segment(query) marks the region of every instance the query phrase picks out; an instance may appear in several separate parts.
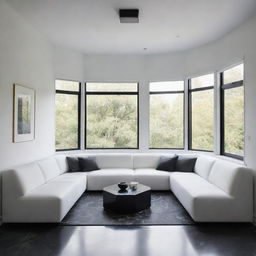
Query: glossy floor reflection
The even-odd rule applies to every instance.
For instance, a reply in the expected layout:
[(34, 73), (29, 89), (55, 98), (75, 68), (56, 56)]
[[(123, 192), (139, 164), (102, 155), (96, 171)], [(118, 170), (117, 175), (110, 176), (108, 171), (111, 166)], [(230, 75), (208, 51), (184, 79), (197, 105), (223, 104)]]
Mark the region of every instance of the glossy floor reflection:
[(221, 225), (178, 226), (161, 226), (127, 227), (117, 226), (113, 227), (95, 226), (46, 226), (42, 225), (38, 226), (4, 226), (0, 227), (0, 255), (10, 256), (14, 255), (31, 256), (37, 255), (52, 256), (104, 256), (163, 256), (167, 255), (174, 256), (231, 256), (251, 256), (256, 255), (256, 228), (251, 225), (226, 225)]

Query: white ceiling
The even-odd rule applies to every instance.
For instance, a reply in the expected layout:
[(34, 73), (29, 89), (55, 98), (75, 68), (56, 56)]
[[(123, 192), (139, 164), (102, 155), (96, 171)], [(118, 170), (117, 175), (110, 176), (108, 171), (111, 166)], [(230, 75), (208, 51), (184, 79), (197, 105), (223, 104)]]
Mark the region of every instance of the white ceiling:
[[(55, 44), (81, 51), (85, 53), (108, 54), (114, 54), (127, 53), (131, 54), (168, 52), (189, 49), (209, 42), (218, 39), (231, 30), (245, 21), (256, 9), (256, 0), (6, 0), (10, 5), (38, 30), (44, 34)], [(118, 14), (118, 8), (140, 8), (140, 24), (120, 24)], [(142, 49), (147, 47), (147, 51)]]

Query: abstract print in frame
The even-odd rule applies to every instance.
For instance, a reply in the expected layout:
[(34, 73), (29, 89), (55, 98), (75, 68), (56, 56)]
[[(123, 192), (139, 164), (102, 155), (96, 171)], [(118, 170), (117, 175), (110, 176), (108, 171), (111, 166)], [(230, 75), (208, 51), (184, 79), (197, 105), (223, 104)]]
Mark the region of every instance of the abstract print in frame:
[(13, 108), (14, 108), (13, 115), (13, 142), (22, 142), (34, 140), (35, 134), (35, 90), (31, 88), (25, 86), (17, 85), (19, 84), (14, 84), (13, 93), (14, 93), (14, 97)]

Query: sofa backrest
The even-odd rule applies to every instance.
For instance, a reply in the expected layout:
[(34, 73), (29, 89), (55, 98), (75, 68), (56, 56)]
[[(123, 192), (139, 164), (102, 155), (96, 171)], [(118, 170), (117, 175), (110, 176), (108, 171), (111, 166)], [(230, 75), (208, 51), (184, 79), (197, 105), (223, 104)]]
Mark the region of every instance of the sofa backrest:
[(97, 154), (99, 155), (95, 155), (98, 166), (102, 169), (105, 168), (127, 168), (132, 169), (133, 167), (132, 155), (130, 154)]
[(156, 168), (159, 158), (164, 154), (134, 154), (133, 157), (133, 167), (134, 169), (147, 168)]
[(37, 163), (33, 162), (28, 164), (18, 166), (10, 170), (3, 172), (3, 178), (2, 176), (3, 186), (3, 194), (5, 195), (12, 196), (21, 196), (41, 185), (45, 183), (46, 181), (45, 177), (42, 171), (38, 165)]
[(55, 155), (55, 159), (56, 159), (58, 166), (59, 164), (60, 172), (63, 173), (68, 172), (69, 169), (66, 157), (66, 155), (62, 154), (64, 155), (60, 154), (62, 155)]
[(202, 156), (199, 155), (196, 162), (195, 167), (195, 173), (196, 173), (205, 179), (208, 180), (210, 172), (214, 163), (216, 160), (216, 158), (205, 156), (202, 155)]
[(245, 192), (243, 191), (248, 191), (248, 196), (252, 195), (253, 192), (251, 191), (253, 186), (252, 184), (253, 180), (252, 171), (244, 166), (233, 163), (226, 161), (220, 160), (216, 160), (211, 169), (209, 177), (209, 182), (210, 182), (220, 188), (227, 193), (233, 195), (240, 195), (238, 194)]
[[(163, 156), (169, 157), (175, 154), (159, 153), (122, 153), (110, 153), (104, 154), (98, 153), (100, 154), (74, 154), (66, 155), (58, 154), (54, 156), (61, 170), (61, 173), (67, 172), (69, 168), (66, 158), (67, 156), (80, 157), (95, 157), (98, 165), (100, 169), (119, 168), (137, 169), (144, 168), (156, 168), (158, 162), (160, 157)], [(187, 156), (195, 156), (195, 154), (181, 154)]]
[[(22, 195), (45, 183), (49, 180), (69, 170), (66, 159), (66, 155), (56, 155), (39, 161), (16, 167), (3, 173), (3, 192), (6, 194), (17, 194)], [(195, 172), (202, 177), (220, 188), (227, 193), (233, 195), (238, 195), (240, 191), (246, 191), (248, 197), (252, 195), (251, 189), (253, 180), (252, 175), (252, 171), (249, 169), (237, 164), (202, 155), (198, 157), (195, 167)], [(131, 169), (146, 168), (155, 168), (161, 155), (170, 156), (170, 154), (141, 154), (136, 154), (86, 154), (79, 154), (84, 157), (94, 156), (100, 168), (127, 168)]]
[[(133, 154), (133, 167), (134, 169), (149, 168), (156, 168), (159, 160), (161, 156), (170, 157), (174, 156), (175, 154), (173, 153), (161, 153), (139, 153), (137, 154)], [(197, 155), (193, 154), (177, 154), (185, 157), (194, 157)]]
[(47, 181), (54, 178), (59, 175), (61, 174), (61, 170), (54, 156), (53, 156), (37, 161), (37, 163), (42, 171), (46, 180)]
[[(67, 155), (65, 156), (76, 157), (95, 157), (97, 163), (100, 169), (119, 168), (125, 168), (132, 169), (133, 167), (132, 154), (116, 153), (103, 154), (99, 153), (100, 154), (75, 154)], [(61, 161), (63, 166), (64, 166), (63, 161), (62, 159)], [(68, 170), (68, 166), (66, 162), (66, 167)], [(60, 159), (57, 160), (60, 161)]]

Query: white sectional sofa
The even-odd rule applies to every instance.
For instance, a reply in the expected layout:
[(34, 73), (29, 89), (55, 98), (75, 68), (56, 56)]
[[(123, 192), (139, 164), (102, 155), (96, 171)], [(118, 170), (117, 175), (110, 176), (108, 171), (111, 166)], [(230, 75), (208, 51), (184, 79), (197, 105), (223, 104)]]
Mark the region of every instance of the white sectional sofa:
[[(4, 223), (13, 223), (60, 222), (74, 204), (85, 191), (101, 190), (106, 186), (123, 181), (136, 181), (149, 186), (154, 190), (171, 190), (194, 220), (200, 222), (251, 222), (253, 214), (253, 179), (251, 170), (243, 166), (215, 158), (198, 154), (194, 172), (171, 172), (159, 171), (155, 169), (159, 158), (162, 154), (113, 154), (94, 154), (100, 170), (84, 173), (69, 173), (65, 155), (57, 155), (35, 162), (20, 166), (4, 172), (2, 177), (3, 197), (2, 203)], [(82, 154), (78, 156), (92, 156), (92, 154)]]

